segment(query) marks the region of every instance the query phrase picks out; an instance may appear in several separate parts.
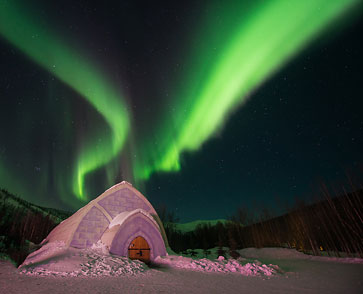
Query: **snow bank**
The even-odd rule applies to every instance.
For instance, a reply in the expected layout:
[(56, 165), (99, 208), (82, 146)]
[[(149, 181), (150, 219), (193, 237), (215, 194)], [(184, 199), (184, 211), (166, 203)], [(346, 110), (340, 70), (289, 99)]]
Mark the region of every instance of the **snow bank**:
[[(58, 244), (50, 243), (42, 247), (42, 251), (32, 256), (29, 256), (26, 260), (20, 267), (20, 273), (28, 275), (53, 276), (86, 276), (90, 277), (109, 276), (119, 276), (139, 274), (145, 272), (148, 268), (143, 262), (137, 261), (133, 261), (125, 257), (116, 256), (109, 254), (108, 249), (103, 244), (97, 243), (92, 248), (86, 249), (80, 249), (70, 248), (64, 249), (64, 244)], [(55, 255), (50, 254), (56, 251), (61, 252), (61, 254)], [(48, 258), (43, 258), (50, 255), (53, 257)]]
[(283, 259), (297, 259), (310, 260), (331, 262), (354, 263), (363, 264), (363, 259), (359, 258), (348, 258), (320, 256), (307, 255), (294, 249), (284, 248), (246, 248), (237, 251), (242, 257), (252, 259), (272, 259), (276, 260)]
[(237, 260), (231, 259), (226, 259), (221, 256), (215, 260), (210, 260), (205, 258), (199, 259), (194, 259), (186, 257), (180, 256), (172, 256), (170, 255), (166, 257), (158, 257), (155, 259), (155, 263), (168, 265), (172, 267), (177, 268), (199, 271), (209, 272), (213, 272), (230, 273), (230, 272), (237, 273), (247, 276), (259, 276), (261, 275), (270, 276), (279, 272), (278, 266), (270, 264), (270, 265), (261, 264), (260, 262), (256, 261), (253, 263), (246, 263), (246, 260), (241, 258)]
[[(84, 276), (91, 277), (114, 276), (124, 276), (146, 274), (150, 269), (147, 265), (140, 261), (134, 261), (127, 258), (113, 255), (109, 253), (109, 248), (100, 241), (90, 248), (86, 249), (67, 248), (63, 242), (51, 242), (29, 255), (22, 265), (19, 267), (20, 273), (28, 275), (53, 276)], [(239, 251), (241, 257), (237, 259), (225, 258), (221, 256), (215, 259), (216, 250), (212, 249), (210, 251), (209, 258), (198, 258), (197, 254), (202, 254), (201, 250), (196, 249), (193, 257), (173, 255), (169, 255), (164, 257), (157, 257), (154, 262), (161, 265), (166, 265), (171, 268), (183, 269), (201, 272), (230, 273), (235, 273), (247, 276), (271, 276), (280, 273), (284, 273), (277, 264), (281, 261), (286, 260), (292, 262), (298, 260), (302, 260), (307, 262), (314, 261), (334, 261), (348, 263), (359, 263), (363, 264), (363, 259), (355, 258), (340, 258), (309, 256), (292, 249), (280, 248), (264, 248), (260, 249), (252, 248), (247, 248)], [(265, 264), (259, 261), (265, 259), (274, 264)]]
[[(109, 248), (100, 241), (90, 248), (86, 249), (67, 248), (63, 242), (52, 242), (45, 245), (40, 249), (29, 256), (19, 268), (22, 274), (30, 275), (53, 276), (89, 276), (93, 277), (134, 275), (146, 272), (150, 268), (141, 261), (134, 261), (127, 258), (109, 254)], [(280, 271), (278, 266), (262, 264), (258, 261), (249, 262), (245, 259), (241, 258), (237, 260), (231, 259), (226, 259), (220, 255), (218, 259), (196, 258), (186, 257), (174, 255), (169, 255), (165, 257), (157, 257), (154, 262), (157, 264), (163, 264), (171, 267), (205, 272), (238, 273), (247, 276), (260, 276), (258, 275), (270, 276)]]
[(44, 245), (41, 248), (34, 252), (28, 255), (28, 256), (23, 263), (19, 268), (33, 264), (44, 262), (50, 259), (55, 259), (60, 257), (65, 254), (66, 254), (67, 250), (67, 247), (66, 247), (64, 242), (60, 241), (55, 241), (57, 242), (51, 242)]

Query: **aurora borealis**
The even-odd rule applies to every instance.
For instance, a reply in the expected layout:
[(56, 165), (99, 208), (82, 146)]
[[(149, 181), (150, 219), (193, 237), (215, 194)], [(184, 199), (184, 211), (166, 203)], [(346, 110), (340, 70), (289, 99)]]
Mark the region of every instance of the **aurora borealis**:
[[(190, 60), (190, 77), (186, 84), (187, 92), (181, 89), (175, 93), (177, 97), (174, 108), (178, 110), (171, 116), (169, 112), (160, 124), (162, 127), (156, 132), (164, 134), (165, 138), (153, 153), (149, 151), (154, 148), (148, 144), (142, 156), (141, 162), (135, 161), (135, 178), (148, 179), (151, 172), (156, 171), (171, 171), (180, 169), (179, 157), (182, 152), (196, 150), (217, 131), (221, 129), (229, 113), (245, 102), (246, 97), (258, 86), (281, 67), (293, 56), (299, 53), (312, 40), (333, 22), (341, 22), (340, 17), (350, 9), (354, 8), (358, 1), (298, 1), (294, 2), (282, 0), (260, 3), (256, 2), (248, 7), (243, 1), (224, 10), (219, 7), (210, 13), (206, 30), (212, 39), (203, 40), (204, 36), (198, 35), (199, 40), (211, 48), (218, 46), (212, 42), (215, 35), (226, 34), (217, 41), (223, 45), (205, 58), (205, 50), (199, 50), (195, 57)], [(216, 25), (215, 21), (219, 14), (221, 19), (226, 20), (231, 17), (236, 18), (227, 25)], [(166, 121), (173, 121), (172, 127), (164, 128)], [(207, 68), (201, 77), (201, 73), (204, 66), (198, 63), (199, 59)]]
[(100, 143), (91, 139), (81, 151), (77, 160), (74, 176), (73, 193), (81, 199), (88, 200), (84, 192), (84, 179), (87, 174), (107, 163), (117, 155), (121, 150), (126, 139), (130, 124), (124, 99), (117, 89), (113, 88), (109, 83), (102, 72), (98, 71), (93, 65), (73, 50), (70, 45), (66, 45), (60, 40), (53, 36), (54, 34), (47, 29), (36, 23), (35, 17), (32, 18), (24, 12), (24, 7), (15, 8), (14, 3), (4, 3), (0, 10), (0, 30), (2, 35), (13, 44), (34, 61), (43, 67), (56, 77), (79, 93), (101, 114), (110, 127), (111, 131), (111, 139), (101, 134), (97, 134), (104, 142)]
[[(302, 186), (317, 177), (335, 178), (338, 168), (350, 168), (362, 159), (357, 151), (345, 156), (332, 151), (346, 135), (351, 139), (345, 150), (361, 145), (361, 127), (358, 112), (358, 89), (353, 82), (358, 78), (359, 61), (341, 57), (350, 70), (348, 75), (339, 70), (328, 80), (329, 73), (323, 72), (332, 92), (326, 92), (322, 82), (311, 95), (301, 100), (295, 92), (298, 87), (301, 93), (316, 81), (325, 80), (317, 68), (310, 76), (316, 78), (306, 85), (309, 77), (302, 78), (305, 69), (296, 69), (300, 59), (315, 54), (330, 43), (335, 57), (315, 57), (314, 66), (323, 68), (338, 56), (359, 51), (360, 47), (354, 42), (342, 55), (335, 42), (360, 26), (362, 3), (356, 0), (319, 1), (237, 1), (226, 4), (215, 0), (203, 5), (190, 2), (140, 6), (127, 1), (120, 3), (111, 1), (108, 5), (67, 1), (62, 4), (52, 4), (45, 1), (0, 1), (0, 42), (3, 54), (0, 62), (3, 68), (0, 83), (1, 106), (0, 185), (28, 200), (47, 206), (76, 209), (122, 179), (130, 181), (157, 205), (162, 202), (177, 210), (183, 220), (200, 216), (185, 203), (210, 201), (217, 203), (226, 185), (230, 185), (227, 195), (237, 194), (233, 183), (245, 182), (244, 195), (230, 196), (230, 202), (251, 202), (251, 198), (269, 199), (274, 195), (262, 195), (261, 187), (271, 187), (271, 194), (279, 194), (288, 199), (289, 189), (283, 188), (289, 170), (294, 170), (294, 185)], [(331, 141), (316, 146), (316, 133), (324, 138), (325, 114), (320, 114), (323, 107), (338, 109), (345, 98), (342, 122), (338, 116), (328, 118), (332, 123), (327, 132)], [(301, 163), (320, 154), (330, 155), (334, 168), (306, 168), (288, 156), (299, 152)], [(210, 212), (201, 217), (218, 218), (232, 212), (234, 205), (226, 205), (220, 215), (216, 215), (218, 205), (211, 204)], [(252, 119), (262, 100), (265, 115), (256, 120)], [(344, 135), (332, 129), (350, 120)], [(339, 80), (347, 94), (342, 95), (331, 81)], [(295, 146), (297, 134), (305, 134), (305, 142)], [(285, 81), (296, 75), (297, 84), (291, 88)], [(295, 132), (287, 132), (288, 125), (299, 125)], [(271, 82), (278, 86), (278, 90), (268, 91)], [(323, 159), (315, 161), (317, 165), (326, 165), (327, 159)], [(283, 92), (276, 102), (270, 95)], [(264, 152), (259, 151), (267, 142), (271, 145)], [(306, 187), (290, 193), (306, 193)], [(318, 131), (311, 127), (309, 121), (315, 121)], [(266, 118), (274, 113), (273, 119), (266, 124)], [(289, 109), (283, 105), (282, 101), (289, 101)], [(219, 182), (214, 189), (206, 186)], [(253, 173), (254, 181), (246, 180)], [(331, 106), (325, 104), (326, 99), (331, 100)], [(250, 171), (259, 166), (259, 172)], [(280, 183), (274, 176), (280, 175)], [(273, 155), (266, 157), (272, 149)], [(214, 144), (220, 144), (214, 151)]]

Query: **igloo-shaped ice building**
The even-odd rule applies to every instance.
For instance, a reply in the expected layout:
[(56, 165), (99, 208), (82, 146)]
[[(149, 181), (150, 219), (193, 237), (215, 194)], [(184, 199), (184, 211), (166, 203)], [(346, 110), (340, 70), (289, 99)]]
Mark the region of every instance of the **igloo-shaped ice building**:
[(148, 200), (128, 182), (124, 181), (107, 190), (98, 197), (90, 202), (52, 230), (42, 244), (59, 241), (64, 243), (67, 247), (84, 248), (90, 247), (101, 240), (109, 249), (110, 253), (146, 261), (152, 261), (158, 256), (165, 256), (166, 252), (167, 240), (163, 226), (156, 212)]

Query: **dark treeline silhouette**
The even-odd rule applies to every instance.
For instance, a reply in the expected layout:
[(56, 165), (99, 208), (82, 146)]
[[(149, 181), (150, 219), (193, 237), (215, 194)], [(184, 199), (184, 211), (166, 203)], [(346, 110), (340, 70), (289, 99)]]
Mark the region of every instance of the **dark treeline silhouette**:
[(295, 248), (301, 251), (311, 253), (319, 256), (324, 249), (330, 255), (340, 256), (341, 251), (350, 256), (357, 254), (363, 258), (363, 224), (362, 220), (363, 212), (363, 191), (361, 190), (355, 192), (332, 198), (326, 189), (324, 195), (325, 199), (314, 204), (308, 205), (301, 203), (297, 207), (287, 214), (265, 221), (253, 224), (242, 228), (241, 233), (240, 245), (242, 248), (249, 247), (286, 247)]
[(54, 209), (49, 209), (34, 205), (24, 200), (9, 193), (8, 191), (1, 189), (0, 192), (0, 242), (2, 246), (0, 246), (0, 253), (4, 254), (10, 257), (17, 265), (21, 264), (29, 253), (37, 248), (37, 244), (41, 242), (58, 223), (71, 215), (71, 213)]
[(323, 200), (308, 205), (301, 201), (297, 201), (295, 207), (286, 214), (268, 219), (272, 214), (264, 208), (257, 217), (244, 208), (239, 208), (234, 216), (226, 223), (218, 223), (214, 226), (208, 225), (198, 225), (194, 231), (182, 234), (173, 224), (166, 222), (165, 229), (171, 248), (179, 253), (189, 249), (201, 248), (205, 250), (215, 247), (229, 247), (231, 256), (236, 255), (235, 249), (254, 247), (284, 247), (293, 248), (306, 253), (317, 255), (321, 255), (321, 251), (326, 251), (329, 255), (340, 256), (342, 252), (349, 256), (358, 256), (363, 257), (363, 189), (336, 197), (331, 197), (328, 189), (324, 186)]

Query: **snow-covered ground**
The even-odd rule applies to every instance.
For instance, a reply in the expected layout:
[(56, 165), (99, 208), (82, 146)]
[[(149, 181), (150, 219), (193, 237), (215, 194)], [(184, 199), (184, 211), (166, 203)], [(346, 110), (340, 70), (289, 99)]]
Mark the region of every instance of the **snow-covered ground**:
[(259, 249), (251, 248), (240, 250), (241, 257), (237, 260), (219, 258), (215, 259), (215, 249), (208, 258), (174, 256), (170, 255), (162, 258), (157, 258), (154, 264), (149, 267), (140, 262), (110, 255), (101, 245), (88, 250), (66, 249), (59, 244), (50, 244), (44, 250), (28, 258), (25, 266), (19, 269), (15, 268), (10, 262), (0, 261), (0, 285), (1, 293), (102, 293), (345, 293), (363, 293), (363, 259), (344, 259), (308, 256), (291, 249), (275, 248), (269, 248)]
[[(74, 277), (79, 276), (126, 276), (135, 275), (148, 272), (149, 268), (143, 262), (130, 260), (127, 258), (111, 255), (108, 250), (100, 241), (88, 249), (67, 248), (63, 242), (54, 242), (46, 244), (40, 249), (29, 255), (19, 269), (21, 274), (29, 275), (54, 276), (70, 276)], [(152, 264), (157, 267), (166, 267), (205, 272), (233, 273), (237, 273), (248, 276), (271, 276), (281, 272), (277, 265), (267, 264), (263, 264), (257, 260), (251, 261), (245, 258), (233, 259), (225, 259), (222, 255), (217, 258), (216, 249), (210, 250), (210, 258), (189, 257), (173, 255), (169, 255), (164, 257), (157, 257)], [(197, 253), (202, 254), (202, 251), (196, 250)]]

